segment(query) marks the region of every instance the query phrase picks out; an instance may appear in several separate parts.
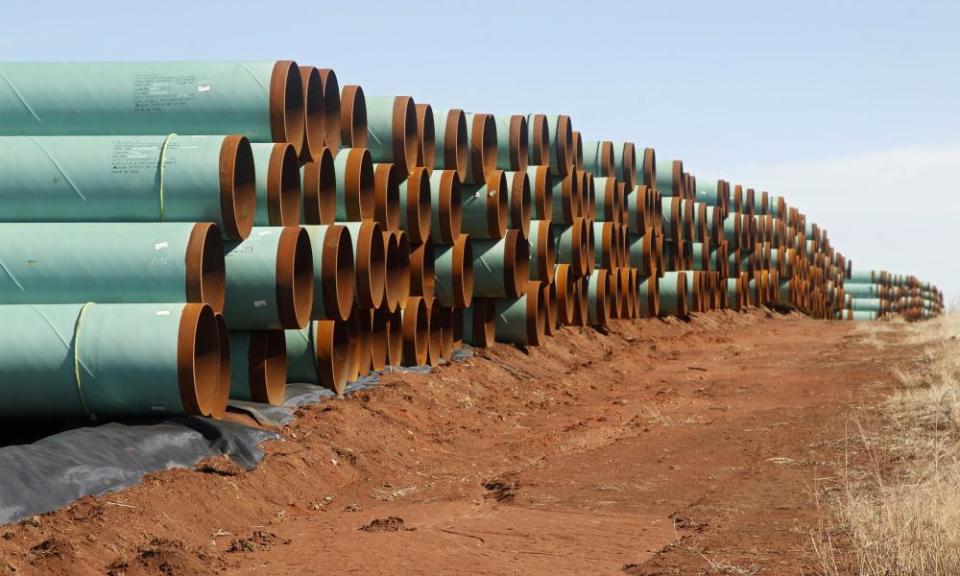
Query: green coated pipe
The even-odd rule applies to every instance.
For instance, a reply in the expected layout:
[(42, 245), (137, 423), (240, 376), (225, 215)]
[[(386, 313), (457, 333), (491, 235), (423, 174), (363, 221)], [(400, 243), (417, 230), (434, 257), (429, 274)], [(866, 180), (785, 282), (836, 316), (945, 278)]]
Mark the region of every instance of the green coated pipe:
[(347, 320), (352, 310), (356, 292), (354, 248), (349, 229), (342, 225), (307, 225), (302, 227), (306, 232), (310, 242), (314, 277), (313, 284), (313, 302), (312, 319)]
[(450, 308), (468, 308), (472, 304), (474, 288), (474, 260), (472, 242), (468, 234), (461, 234), (453, 245), (435, 245), (434, 250), (434, 273), (435, 277), (434, 294), (442, 306)]
[(649, 232), (641, 236), (632, 234), (628, 236), (629, 265), (638, 269), (643, 276), (656, 275), (656, 241), (652, 232)]
[(508, 202), (507, 181), (505, 173), (497, 169), (487, 174), (486, 181), (482, 184), (466, 184), (461, 187), (462, 232), (470, 235), (473, 240), (496, 240), (502, 238), (507, 227), (509, 206)]
[(724, 219), (723, 226), (723, 235), (731, 250), (737, 249), (741, 248), (740, 241), (742, 234), (741, 228), (742, 220), (739, 212), (732, 212)]
[(221, 352), (217, 319), (211, 308), (203, 304), (86, 304), (18, 305), (0, 306), (0, 320), (5, 328), (0, 338), (0, 416), (6, 419), (43, 418), (53, 419), (76, 418), (104, 419), (219, 414), (225, 409), (226, 396), (218, 394), (221, 372)]
[(364, 148), (343, 148), (334, 156), (334, 167), (336, 183), (336, 200), (335, 221), (356, 221), (373, 218), (375, 214), (375, 175), (370, 153)]
[(302, 196), (301, 180), (299, 169), (299, 160), (293, 146), (285, 143), (256, 143), (251, 145), (255, 165), (256, 197), (256, 210), (254, 220), (255, 226), (294, 226), (300, 223)]
[(545, 337), (547, 314), (545, 307), (546, 303), (540, 294), (540, 283), (536, 281), (528, 282), (526, 294), (513, 298), (499, 298), (495, 300), (495, 341), (520, 345), (539, 346)]
[(229, 337), (231, 372), (230, 398), (279, 405), (283, 403), (287, 377), (287, 357), (284, 330), (264, 330), (262, 331), (230, 331)]
[(474, 297), (515, 298), (523, 294), (528, 281), (529, 245), (520, 231), (509, 229), (501, 240), (472, 240), (473, 251)]
[(367, 143), (373, 162), (390, 162), (398, 166), (403, 174), (409, 173), (417, 164), (419, 151), (418, 126), (416, 104), (410, 96), (392, 96), (386, 97), (370, 96), (366, 99), (367, 119)]
[(882, 299), (878, 298), (860, 298), (854, 297), (851, 302), (850, 308), (855, 311), (874, 311), (881, 312), (884, 308)]
[(586, 275), (588, 268), (588, 235), (592, 235), (592, 230), (588, 229), (586, 220), (582, 218), (576, 218), (572, 224), (562, 227), (556, 237), (556, 252), (557, 262), (571, 265), (574, 274), (578, 276)]
[(879, 283), (881, 274), (878, 271), (866, 270), (855, 270), (852, 271), (848, 280), (854, 283)]
[(0, 63), (0, 116), (0, 135), (143, 135), (176, 133), (187, 134), (244, 134), (254, 142), (288, 142), (294, 145), (299, 156), (304, 139), (305, 123), (304, 91), (298, 66), (292, 61), (270, 62), (184, 62)]
[(344, 392), (348, 380), (354, 367), (356, 355), (354, 347), (355, 336), (352, 321), (336, 321), (323, 320), (310, 322), (306, 329), (284, 330), (286, 348), (288, 382), (298, 382), (322, 385), (340, 395)]
[(217, 226), (211, 223), (0, 223), (0, 245), (3, 253), (0, 257), (0, 301), (6, 304), (48, 304), (93, 301), (102, 303), (207, 302), (217, 313), (223, 310), (225, 294), (224, 255)]
[(611, 178), (615, 177), (616, 168), (615, 164), (613, 143), (609, 141), (586, 141), (582, 143), (583, 149), (583, 169), (588, 172), (592, 173), (595, 177)]
[(684, 189), (683, 184), (683, 166), (682, 161), (676, 160), (658, 160), (656, 163), (656, 186), (662, 197), (682, 197)]
[(880, 298), (882, 292), (880, 284), (852, 282), (848, 280), (848, 281), (844, 283), (844, 291), (848, 294), (856, 298)]
[(238, 240), (247, 237), (253, 224), (256, 200), (254, 160), (250, 143), (243, 136), (136, 136), (0, 138), (0, 222), (182, 222), (215, 221), (225, 238)]
[(505, 171), (526, 171), (529, 163), (528, 141), (529, 136), (526, 116), (518, 115), (495, 115), (494, 119), (497, 133), (497, 153), (496, 168)]
[(725, 294), (727, 306), (730, 310), (740, 311), (743, 306), (742, 296), (743, 292), (742, 278), (738, 276), (734, 278), (727, 278), (726, 283), (726, 294)]
[(660, 314), (670, 316), (685, 317), (689, 315), (689, 304), (687, 298), (687, 273), (680, 271), (667, 271), (660, 279), (659, 284), (660, 306)]
[(698, 178), (696, 184), (696, 193), (695, 200), (699, 202), (718, 207), (722, 206), (724, 201), (723, 194), (723, 186), (722, 181), (714, 179), (704, 179)]
[(312, 311), (314, 283), (313, 258), (309, 236), (301, 227), (256, 227), (245, 241), (225, 244), (226, 297), (224, 312), (225, 319), (232, 329), (257, 330), (305, 327)]
[(693, 259), (693, 270), (708, 272), (712, 270), (711, 266), (710, 249), (709, 243), (697, 242), (690, 243)]
[(856, 321), (874, 321), (879, 319), (880, 315), (879, 311), (859, 310), (850, 310), (850, 319)]

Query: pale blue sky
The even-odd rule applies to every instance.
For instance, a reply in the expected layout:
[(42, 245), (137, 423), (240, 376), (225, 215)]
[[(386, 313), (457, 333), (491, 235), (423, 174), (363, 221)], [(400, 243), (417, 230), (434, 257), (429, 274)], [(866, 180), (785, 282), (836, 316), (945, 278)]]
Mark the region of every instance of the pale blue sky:
[(586, 139), (626, 139), (656, 147), (659, 158), (680, 157), (693, 173), (717, 175), (783, 195), (829, 229), (836, 245), (860, 264), (922, 275), (943, 285), (951, 296), (960, 298), (960, 266), (951, 260), (960, 211), (956, 181), (960, 163), (960, 2), (937, 1), (677, 2), (377, 2), (123, 2), (7, 2), (0, 41), (0, 60), (292, 59), (337, 70), (341, 83), (360, 83), (368, 94), (409, 94), (433, 105), (499, 113), (567, 112)]

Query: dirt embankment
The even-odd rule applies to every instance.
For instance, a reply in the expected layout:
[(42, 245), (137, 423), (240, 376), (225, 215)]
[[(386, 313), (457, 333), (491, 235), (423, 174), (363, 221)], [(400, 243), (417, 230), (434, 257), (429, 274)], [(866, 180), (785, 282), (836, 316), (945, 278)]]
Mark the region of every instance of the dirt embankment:
[(178, 574), (644, 574), (798, 574), (811, 569), (810, 531), (818, 519), (813, 496), (816, 479), (832, 475), (843, 452), (845, 417), (851, 407), (880, 398), (890, 378), (875, 349), (852, 337), (853, 323), (831, 323), (752, 312), (748, 314), (714, 313), (687, 323), (653, 320), (613, 324), (608, 334), (567, 328), (543, 347), (523, 350), (503, 345), (427, 375), (386, 374), (379, 389), (300, 410), (281, 441), (265, 444), (266, 460), (254, 472), (241, 472), (224, 459), (208, 462), (197, 470), (175, 470), (149, 475), (139, 487), (96, 498), (86, 498), (63, 510), (0, 529), (0, 573), (101, 575)]

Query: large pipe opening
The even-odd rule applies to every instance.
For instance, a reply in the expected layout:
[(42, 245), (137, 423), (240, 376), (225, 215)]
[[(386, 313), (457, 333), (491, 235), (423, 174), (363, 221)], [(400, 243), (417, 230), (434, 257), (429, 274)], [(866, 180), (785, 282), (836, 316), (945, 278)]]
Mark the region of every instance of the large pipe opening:
[(325, 138), (324, 124), (325, 120), (325, 106), (322, 82), (318, 70), (311, 66), (301, 66), (299, 70), (304, 94), (305, 114), (305, 125), (303, 143), (298, 157), (305, 162), (317, 160)]
[(341, 111), (340, 88), (335, 72), (331, 69), (317, 69), (321, 80), (323, 96), (324, 130), (323, 146), (334, 150), (339, 149), (341, 140)]
[(179, 323), (177, 354), (178, 385), (183, 408), (186, 414), (201, 416), (214, 414), (220, 410), (218, 392), (221, 370), (221, 347), (218, 324), (212, 308), (208, 304), (190, 303), (183, 306)]
[(294, 61), (276, 61), (272, 72), (269, 93), (269, 111), (272, 137), (274, 142), (283, 142), (290, 143), (295, 149), (295, 153), (298, 157), (304, 142), (305, 124), (305, 114), (304, 91), (298, 66)]
[(307, 163), (303, 167), (303, 176), (302, 180), (303, 192), (303, 222), (307, 224), (315, 224), (328, 225), (334, 222), (336, 211), (336, 178), (333, 154), (330, 149), (324, 147), (318, 153), (315, 160)]
[(306, 327), (312, 313), (314, 281), (313, 258), (309, 236), (304, 228), (292, 226), (283, 228), (279, 238), (276, 260), (276, 294), (279, 319), (282, 326), (289, 329)]
[(225, 302), (225, 265), (223, 248), (218, 227), (212, 223), (198, 223), (193, 226), (188, 239), (185, 257), (185, 289), (188, 302), (207, 302), (216, 314), (222, 313)]
[(243, 241), (249, 235), (254, 223), (256, 207), (256, 187), (254, 161), (251, 145), (245, 136), (234, 135), (225, 137), (221, 149), (219, 160), (219, 183), (222, 231), (226, 238)]

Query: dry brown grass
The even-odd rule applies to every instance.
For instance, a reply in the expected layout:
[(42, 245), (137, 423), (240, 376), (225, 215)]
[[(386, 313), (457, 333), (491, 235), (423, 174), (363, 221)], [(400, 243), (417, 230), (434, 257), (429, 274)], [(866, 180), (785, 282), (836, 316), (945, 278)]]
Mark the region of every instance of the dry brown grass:
[[(828, 480), (816, 490), (821, 510), (821, 524), (812, 536), (822, 575), (858, 574), (869, 576), (915, 575), (940, 576), (960, 574), (960, 339), (960, 314), (952, 314), (936, 321), (897, 327), (908, 333), (892, 346), (911, 346), (917, 350), (910, 360), (891, 368), (900, 388), (883, 407), (890, 419), (890, 426), (871, 437), (858, 423), (848, 441), (848, 460), (840, 465), (837, 478)], [(856, 331), (868, 344), (879, 338), (877, 329), (865, 328)]]

